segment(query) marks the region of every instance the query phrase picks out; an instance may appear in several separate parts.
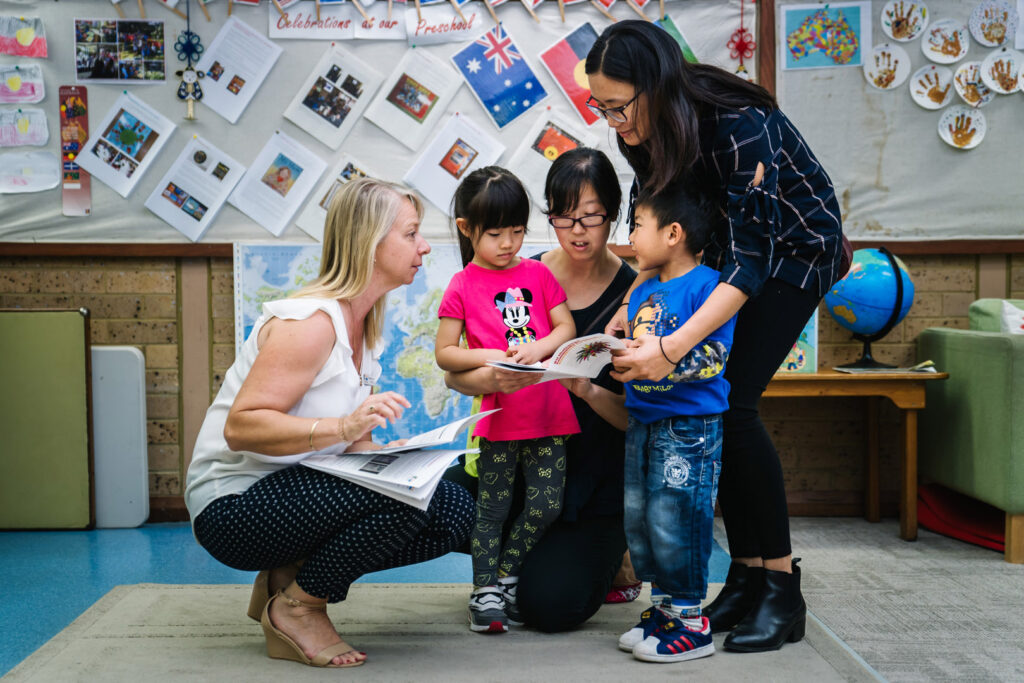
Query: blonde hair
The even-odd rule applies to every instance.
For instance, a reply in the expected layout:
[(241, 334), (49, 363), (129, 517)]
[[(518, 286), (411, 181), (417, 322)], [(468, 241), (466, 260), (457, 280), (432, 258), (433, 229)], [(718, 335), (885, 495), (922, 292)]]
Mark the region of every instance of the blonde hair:
[[(368, 288), (374, 266), (376, 248), (386, 236), (397, 217), (403, 200), (409, 200), (422, 220), (423, 204), (412, 191), (397, 184), (370, 178), (360, 178), (349, 182), (339, 190), (330, 202), (324, 230), (320, 272), (315, 280), (291, 296), (342, 299), (350, 299), (361, 294)], [(385, 301), (383, 295), (372, 307), (366, 318), (364, 332), (366, 344), (372, 349), (382, 337)]]

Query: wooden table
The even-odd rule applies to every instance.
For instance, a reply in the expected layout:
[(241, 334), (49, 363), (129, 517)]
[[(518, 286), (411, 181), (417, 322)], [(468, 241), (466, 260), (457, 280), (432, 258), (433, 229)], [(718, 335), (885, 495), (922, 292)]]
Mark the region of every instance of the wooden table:
[(868, 446), (865, 462), (865, 519), (876, 523), (880, 518), (879, 491), (880, 486), (878, 410), (880, 398), (889, 398), (901, 412), (901, 489), (899, 501), (900, 537), (908, 541), (917, 539), (917, 411), (925, 408), (925, 381), (947, 379), (949, 373), (860, 373), (850, 374), (828, 370), (815, 373), (779, 373), (774, 376), (764, 393), (764, 397), (868, 397)]

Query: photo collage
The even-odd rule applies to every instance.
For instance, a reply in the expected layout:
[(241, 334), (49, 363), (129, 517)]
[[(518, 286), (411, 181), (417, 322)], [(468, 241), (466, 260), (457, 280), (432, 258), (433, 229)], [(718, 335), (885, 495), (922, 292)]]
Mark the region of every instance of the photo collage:
[(422, 122), (427, 116), (438, 99), (438, 95), (430, 90), (407, 74), (402, 74), (389, 94), (386, 99), (418, 122)]
[(101, 137), (91, 148), (91, 153), (126, 179), (131, 178), (159, 136), (153, 129), (122, 108), (115, 115)]
[(105, 20), (77, 19), (75, 23), (75, 45), (76, 77), (79, 82), (92, 80), (124, 82), (139, 81), (165, 81), (164, 21), (129, 20)]
[[(196, 221), (201, 221), (207, 212), (208, 207), (170, 180), (160, 195)], [(199, 171), (210, 176), (218, 181), (222, 181), (230, 170), (228, 166), (220, 162), (213, 164), (210, 154), (205, 150), (196, 148), (191, 157), (191, 161)]]
[(340, 127), (353, 108), (356, 102), (363, 95), (363, 83), (350, 74), (342, 74), (342, 68), (337, 64), (331, 64), (326, 74), (317, 77), (312, 87), (301, 101), (303, 106), (336, 128)]

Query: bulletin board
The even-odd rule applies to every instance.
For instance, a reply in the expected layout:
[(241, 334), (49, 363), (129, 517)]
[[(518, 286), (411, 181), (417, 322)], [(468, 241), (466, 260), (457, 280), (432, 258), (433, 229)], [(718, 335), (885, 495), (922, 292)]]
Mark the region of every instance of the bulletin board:
[[(431, 138), (412, 150), (361, 116), (337, 150), (329, 148), (283, 115), (332, 40), (272, 39), (283, 51), (265, 81), (233, 125), (201, 103), (196, 105), (197, 121), (184, 121), (185, 104), (177, 99), (178, 80), (173, 73), (182, 67), (172, 47), (185, 22), (153, 0), (144, 0), (148, 18), (165, 20), (167, 80), (160, 84), (127, 86), (87, 82), (90, 126), (95, 127), (125, 89), (178, 125), (161, 151), (127, 199), (93, 179), (91, 216), (70, 218), (62, 215), (61, 188), (30, 194), (0, 194), (0, 242), (189, 243), (189, 239), (143, 205), (175, 158), (195, 135), (213, 142), (244, 165), (251, 165), (266, 140), (280, 130), (322, 159), (329, 172), (345, 154), (360, 161), (384, 179), (400, 182)], [(598, 147), (611, 155), (625, 187), (632, 181), (632, 173), (614, 146), (614, 136), (602, 120), (587, 129), (540, 60), (539, 54), (586, 21), (599, 33), (611, 22), (586, 1), (565, 7), (566, 23), (560, 22), (557, 2), (549, 0), (535, 9), (541, 23), (536, 23), (518, 2), (510, 1), (496, 8), (499, 19), (518, 45), (549, 96), (538, 107), (499, 130), (486, 115), (470, 88), (463, 83), (448, 104), (438, 128), (450, 113), (460, 112), (506, 147), (496, 163), (508, 164), (544, 109), (571, 120), (596, 139)], [(74, 18), (117, 18), (114, 6), (106, 0), (62, 0), (58, 3), (18, 4), (0, 2), (0, 13), (40, 16), (46, 28), (50, 55), (45, 59), (21, 60), (0, 54), (0, 65), (29, 60), (43, 67), (47, 96), (40, 104), (49, 120), (50, 142), (43, 149), (59, 154), (57, 87), (75, 84)], [(691, 0), (666, 2), (666, 9), (701, 60), (735, 70), (738, 62), (730, 56), (729, 37), (739, 25), (741, 5), (745, 10), (745, 26), (756, 35), (754, 3), (749, 0)], [(452, 56), (471, 41), (410, 46), (405, 41), (343, 40), (336, 44), (386, 76), (408, 52), (426, 52), (449, 65)], [(294, 224), (299, 211), (277, 238), (232, 205), (225, 205), (198, 244), (255, 241), (311, 242), (312, 238)], [(207, 22), (192, 0), (192, 27), (208, 48), (227, 18), (227, 0), (207, 3), (213, 21)], [(255, 8), (235, 3), (232, 14), (266, 37), (270, 23), (278, 21), (278, 13), (266, 0)], [(428, 204), (423, 227), (428, 238), (450, 239), (449, 218), (436, 207)], [(479, 1), (463, 5), (462, 12), (485, 32), (495, 24)], [(549, 229), (535, 205), (531, 225), (534, 235), (545, 240)], [(610, 11), (619, 19), (636, 18), (636, 14), (621, 0)], [(120, 4), (129, 18), (139, 16), (136, 2)], [(644, 11), (653, 18), (659, 3), (649, 2)], [(304, 14), (313, 14), (313, 2), (300, 2)], [(746, 59), (747, 70), (756, 76), (754, 59)], [(458, 19), (448, 4), (435, 6), (446, 9), (453, 21)], [(405, 9), (396, 2), (394, 12), (401, 18)], [(543, 179), (523, 178), (528, 184)]]
[[(818, 68), (802, 70), (783, 70), (780, 56), (777, 66), (777, 94), (782, 108), (793, 121), (834, 181), (843, 214), (844, 230), (852, 240), (897, 240), (1004, 239), (1024, 237), (1022, 154), (1024, 150), (1024, 94), (998, 95), (981, 109), (987, 125), (985, 138), (975, 149), (960, 150), (943, 143), (937, 132), (940, 118), (949, 107), (964, 103), (955, 92), (949, 105), (934, 111), (918, 106), (911, 97), (912, 77), (894, 91), (880, 91), (868, 83), (861, 67)], [(930, 24), (949, 18), (967, 25), (973, 10), (982, 0), (925, 0)], [(931, 63), (921, 49), (922, 36), (901, 45), (910, 57), (909, 74)], [(871, 2), (872, 44), (893, 43), (880, 26), (884, 0)], [(777, 3), (776, 36), (781, 57), (787, 48), (783, 14), (787, 6), (804, 3), (781, 0)], [(996, 48), (984, 47), (971, 36), (969, 50), (958, 62), (948, 65), (954, 72), (960, 63), (982, 60)]]

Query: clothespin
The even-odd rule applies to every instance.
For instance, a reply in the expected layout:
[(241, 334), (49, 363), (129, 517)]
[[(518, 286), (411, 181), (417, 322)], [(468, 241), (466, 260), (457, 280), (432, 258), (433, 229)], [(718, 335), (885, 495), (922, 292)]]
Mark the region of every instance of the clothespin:
[(500, 23), (497, 17), (494, 9), (491, 4), (489, 0), (480, 0), (485, 6), (492, 17), (496, 25)]
[(126, 15), (120, 5), (119, 0), (110, 0), (114, 6), (117, 13), (120, 18), (125, 18)]
[(532, 0), (520, 0), (524, 7), (535, 21), (539, 24), (540, 20), (539, 18), (533, 10), (532, 5)]
[(358, 0), (351, 0), (352, 3), (360, 14), (361, 14), (364, 19), (364, 21), (369, 22), (370, 18)]
[(387, 0), (387, 20), (390, 22), (392, 18), (393, 0)]
[(197, 0), (197, 1), (207, 21), (211, 21), (211, 17), (208, 11), (204, 0)]
[(187, 20), (186, 15), (176, 8), (166, 4), (166, 0), (160, 0), (160, 4), (170, 11), (172, 12), (181, 18)]
[(278, 1), (279, 0), (270, 0), (278, 11), (281, 17), (285, 17), (286, 15), (282, 7)]
[(228, 0), (228, 3), (227, 16), (231, 17), (233, 5), (233, 0)]
[(558, 0), (558, 5), (561, 22), (565, 24), (565, 13), (564, 0)]
[(422, 21), (422, 17), (420, 0), (414, 0), (417, 14), (417, 17), (418, 21)]
[(449, 0), (450, 3), (455, 11), (463, 22), (467, 22), (466, 18), (461, 11), (458, 0)]
[(665, 6), (665, 0), (659, 0), (659, 18), (664, 19), (666, 15)]
[(640, 7), (635, 4), (634, 0), (626, 0), (627, 5), (631, 8), (641, 17), (649, 22), (653, 21), (646, 15)]
[(320, 5), (320, 0), (315, 0), (315, 10), (316, 18), (318, 22), (321, 20)]
[(590, 0), (590, 3), (603, 15), (613, 23), (617, 22), (617, 20), (606, 8), (599, 0)]

